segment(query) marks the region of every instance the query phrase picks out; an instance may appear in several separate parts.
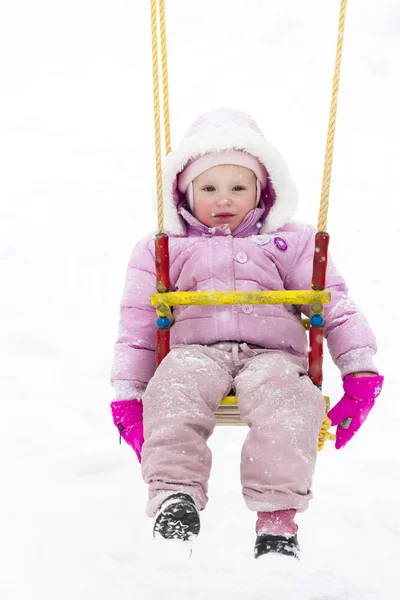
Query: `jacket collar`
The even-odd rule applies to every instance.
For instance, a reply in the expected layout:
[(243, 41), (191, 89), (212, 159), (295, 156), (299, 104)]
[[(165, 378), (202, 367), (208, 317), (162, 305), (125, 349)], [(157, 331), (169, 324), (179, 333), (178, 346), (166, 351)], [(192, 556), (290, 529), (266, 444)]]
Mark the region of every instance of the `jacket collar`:
[(186, 226), (186, 235), (189, 237), (203, 236), (204, 237), (223, 236), (230, 235), (241, 238), (260, 233), (261, 218), (265, 211), (265, 208), (255, 208), (248, 213), (245, 218), (232, 233), (229, 226), (225, 225), (218, 227), (211, 228), (203, 224), (186, 209), (183, 206), (178, 209), (178, 212), (184, 221)]

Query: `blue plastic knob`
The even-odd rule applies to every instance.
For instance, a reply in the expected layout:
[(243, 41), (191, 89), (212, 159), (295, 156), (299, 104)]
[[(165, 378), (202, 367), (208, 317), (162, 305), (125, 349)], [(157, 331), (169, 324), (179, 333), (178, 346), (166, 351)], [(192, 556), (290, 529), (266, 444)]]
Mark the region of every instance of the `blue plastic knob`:
[(312, 315), (310, 319), (310, 322), (311, 326), (323, 326), (324, 324), (324, 318), (320, 315)]
[(168, 318), (166, 317), (158, 317), (156, 323), (157, 327), (160, 328), (165, 329), (169, 328), (170, 324), (170, 322)]

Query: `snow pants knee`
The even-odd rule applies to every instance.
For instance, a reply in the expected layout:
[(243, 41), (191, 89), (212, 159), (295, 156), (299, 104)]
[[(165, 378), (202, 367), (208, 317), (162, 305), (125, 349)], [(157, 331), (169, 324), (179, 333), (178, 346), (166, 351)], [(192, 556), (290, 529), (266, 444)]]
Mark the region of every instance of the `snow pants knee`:
[(272, 511), (292, 508), (301, 511), (305, 511), (312, 496), (311, 487), (317, 453), (318, 437), (325, 410), (325, 402), (321, 392), (312, 383), (308, 376), (306, 359), (283, 352), (263, 349), (233, 342), (224, 342), (206, 346), (195, 345), (174, 347), (160, 365), (148, 385), (143, 397), (145, 441), (142, 452), (142, 475), (149, 488), (148, 515), (153, 516), (164, 498), (177, 491), (191, 494), (200, 510), (205, 507), (212, 459), (207, 443), (216, 423), (215, 412), (224, 396), (235, 389), (241, 417), (249, 428), (242, 450), (241, 461), (241, 480), (244, 499), (249, 509), (256, 511)]

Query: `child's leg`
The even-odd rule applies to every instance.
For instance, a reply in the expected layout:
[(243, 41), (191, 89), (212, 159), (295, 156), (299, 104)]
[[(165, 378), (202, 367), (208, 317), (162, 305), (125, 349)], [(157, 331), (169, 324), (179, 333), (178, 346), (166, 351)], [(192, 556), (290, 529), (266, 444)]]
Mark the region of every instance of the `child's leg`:
[(149, 516), (153, 516), (164, 499), (175, 492), (182, 492), (192, 496), (199, 510), (204, 508), (207, 501), (208, 482), (211, 465), (211, 453), (206, 443), (214, 428), (216, 419), (214, 414), (223, 396), (231, 390), (232, 380), (229, 353), (206, 346), (187, 346), (173, 348), (160, 365), (150, 382), (143, 397), (144, 415), (144, 435), (145, 441), (142, 453), (142, 474), (145, 482), (149, 484), (149, 500), (146, 511)]
[(245, 502), (250, 510), (266, 512), (288, 509), (305, 510), (311, 497), (311, 485), (317, 454), (318, 437), (325, 409), (325, 403), (321, 392), (312, 383), (306, 373), (305, 360), (295, 357), (283, 352), (270, 352), (260, 354), (248, 360), (235, 380), (235, 384), (241, 417), (251, 427), (242, 449), (241, 470), (241, 477)]

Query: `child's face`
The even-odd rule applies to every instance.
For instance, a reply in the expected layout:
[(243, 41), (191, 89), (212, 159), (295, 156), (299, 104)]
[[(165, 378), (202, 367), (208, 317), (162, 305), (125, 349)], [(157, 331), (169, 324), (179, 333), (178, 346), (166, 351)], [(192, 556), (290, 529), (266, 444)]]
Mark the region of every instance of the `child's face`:
[(256, 177), (253, 171), (245, 167), (236, 165), (219, 165), (209, 169), (193, 180), (194, 216), (209, 228), (228, 224), (232, 233), (246, 216), (256, 205)]

